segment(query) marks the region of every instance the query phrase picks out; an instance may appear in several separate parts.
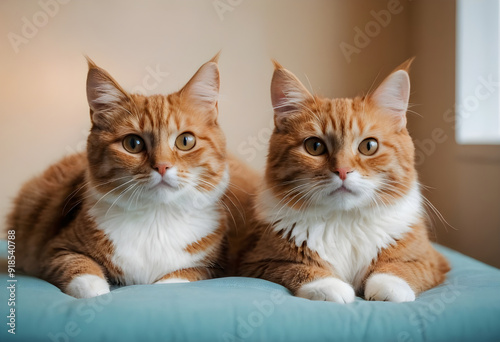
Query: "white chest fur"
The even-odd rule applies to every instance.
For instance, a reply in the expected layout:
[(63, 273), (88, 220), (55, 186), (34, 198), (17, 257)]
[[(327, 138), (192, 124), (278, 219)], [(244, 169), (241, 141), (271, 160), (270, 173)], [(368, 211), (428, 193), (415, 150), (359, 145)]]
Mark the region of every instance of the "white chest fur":
[[(281, 209), (278, 214), (272, 209), (263, 211), (265, 216), (275, 222), (281, 220), (274, 227), (275, 231), (284, 231), (286, 236), (290, 235), (298, 247), (305, 241), (310, 249), (317, 252), (320, 257), (331, 264), (334, 271), (340, 279), (353, 285), (354, 289), (358, 289), (369, 265), (377, 256), (381, 249), (389, 246), (411, 229), (412, 225), (418, 221), (422, 214), (421, 196), (417, 184), (404, 198), (391, 206), (343, 211), (328, 212), (311, 210), (299, 212), (291, 208)], [(269, 203), (263, 208), (276, 208), (275, 200), (263, 195), (259, 200)]]
[(198, 211), (184, 211), (179, 208), (169, 208), (164, 205), (154, 205), (140, 209), (127, 210), (114, 205), (108, 212), (109, 204), (99, 203), (90, 212), (97, 224), (99, 229), (103, 230), (114, 246), (114, 253), (110, 260), (124, 272), (121, 281), (123, 285), (142, 284), (151, 284), (163, 276), (176, 270), (203, 265), (206, 253), (191, 254), (185, 250), (187, 246), (214, 232), (219, 226), (220, 214), (213, 205)]

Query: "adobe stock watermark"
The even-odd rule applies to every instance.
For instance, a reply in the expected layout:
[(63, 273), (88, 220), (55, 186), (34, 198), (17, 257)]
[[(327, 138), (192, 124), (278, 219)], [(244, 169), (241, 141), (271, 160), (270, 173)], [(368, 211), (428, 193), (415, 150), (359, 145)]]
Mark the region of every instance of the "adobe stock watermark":
[(8, 236), (7, 237), (8, 262), (7, 273), (8, 271), (7, 287), (9, 294), (7, 302), (9, 309), (7, 319), (7, 332), (15, 336), (16, 332), (16, 318), (17, 314), (16, 301), (17, 282), (16, 275), (16, 260), (15, 262), (16, 246), (15, 242), (16, 238), (16, 232), (13, 228), (7, 231)]
[(375, 38), (382, 32), (382, 29), (387, 27), (391, 23), (393, 16), (401, 13), (404, 9), (399, 0), (389, 0), (387, 4), (386, 9), (382, 9), (378, 11), (372, 10), (371, 9), (370, 14), (374, 20), (367, 22), (363, 28), (356, 26), (354, 28), (354, 35), (352, 44), (344, 41), (340, 43), (339, 47), (347, 62), (350, 63), (352, 59), (351, 55), (361, 53), (362, 49), (366, 48), (372, 41)]
[(58, 332), (49, 332), (47, 336), (51, 342), (69, 342), (76, 337), (82, 332), (82, 328), (84, 328), (94, 321), (104, 309), (107, 306), (113, 301), (113, 295), (111, 291), (110, 293), (103, 295), (83, 300), (80, 300), (81, 302), (75, 311), (80, 318), (83, 318), (83, 322), (86, 326), (83, 326), (74, 320), (71, 320), (66, 323), (63, 330)]
[[(443, 121), (450, 125), (454, 129), (459, 125), (463, 124), (464, 120), (468, 120), (479, 108), (482, 101), (487, 101), (494, 93), (499, 92), (500, 82), (493, 79), (493, 75), (489, 74), (487, 77), (479, 76), (475, 87), (473, 93), (462, 99), (453, 106), (445, 111), (442, 115)], [(438, 145), (446, 142), (449, 138), (444, 129), (440, 128), (434, 128), (429, 137), (422, 139), (414, 139), (415, 149), (415, 164), (418, 166), (423, 164), (427, 157), (431, 156), (436, 150)]]
[[(425, 336), (425, 330), (427, 326), (437, 321), (439, 317), (446, 309), (448, 305), (456, 301), (463, 291), (467, 289), (465, 285), (460, 285), (458, 278), (455, 278), (453, 283), (446, 283), (444, 288), (440, 295), (431, 301), (426, 303), (415, 312), (408, 317), (411, 325), (418, 328), (417, 329), (419, 336)], [(397, 342), (413, 342), (414, 340), (408, 331), (401, 331), (397, 337)]]
[(147, 95), (151, 91), (158, 87), (169, 74), (170, 73), (160, 70), (160, 64), (157, 64), (154, 69), (150, 66), (145, 67), (146, 74), (143, 78), (141, 84), (136, 86), (132, 88), (132, 93), (137, 93), (143, 95)]
[(214, 0), (212, 3), (214, 9), (218, 16), (220, 20), (220, 21), (224, 21), (226, 13), (229, 12), (233, 12), (235, 8), (242, 4), (244, 0)]
[(36, 37), (40, 30), (48, 24), (52, 18), (59, 14), (62, 5), (68, 4), (71, 0), (40, 0), (38, 3), (40, 10), (36, 12), (29, 18), (24, 15), (21, 19), (21, 27), (20, 34), (14, 32), (10, 32), (7, 34), (7, 38), (16, 54), (20, 52), (20, 47), (29, 43), (32, 39)]
[(225, 342), (243, 341), (253, 335), (257, 329), (258, 329), (265, 323), (266, 319), (270, 317), (274, 314), (276, 307), (282, 304), (286, 301), (286, 294), (278, 290), (275, 290), (270, 293), (269, 299), (259, 300), (261, 301), (255, 300), (251, 303), (254, 309), (247, 315), (242, 316), (238, 315), (236, 318), (236, 328), (234, 333), (225, 332), (222, 336), (222, 340)]
[(259, 131), (256, 135), (252, 135), (248, 136), (246, 140), (241, 142), (237, 147), (237, 151), (240, 156), (245, 159), (245, 161), (250, 163), (257, 157), (258, 153), (264, 150), (267, 146), (270, 138), (274, 129), (274, 118), (270, 120), (270, 121), (268, 126), (261, 129)]

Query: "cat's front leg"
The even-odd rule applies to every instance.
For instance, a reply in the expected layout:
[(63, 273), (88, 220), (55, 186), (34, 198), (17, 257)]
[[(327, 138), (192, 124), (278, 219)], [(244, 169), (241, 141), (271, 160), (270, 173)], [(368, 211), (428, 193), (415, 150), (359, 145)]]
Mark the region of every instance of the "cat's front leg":
[(283, 285), (293, 292), (295, 296), (307, 299), (321, 301), (328, 301), (340, 303), (350, 303), (354, 301), (355, 297), (355, 292), (351, 285), (335, 277), (330, 270), (321, 267), (294, 262), (276, 261), (269, 261), (264, 261), (243, 265), (248, 270), (246, 276), (253, 276), (265, 279)]
[(102, 270), (100, 265), (96, 263), (93, 259), (81, 254), (64, 251), (58, 253), (44, 263), (42, 273), (43, 277), (61, 289), (65, 293), (77, 298), (89, 298), (105, 294), (110, 292), (110, 288)]
[(296, 296), (312, 300), (329, 301), (340, 303), (350, 303), (354, 301), (355, 297), (355, 292), (351, 285), (335, 277), (327, 277), (314, 280), (301, 286), (296, 292)]
[[(372, 265), (365, 278), (364, 283), (364, 299), (371, 300), (401, 302), (405, 302), (414, 301), (419, 294), (443, 282), (445, 278), (445, 274), (449, 271), (449, 265), (445, 258), (432, 247), (428, 240), (418, 239), (414, 237), (417, 234), (422, 234), (426, 233), (423, 231), (413, 233), (406, 238), (406, 243), (400, 243), (384, 250), (380, 253), (376, 262)], [(412, 245), (411, 241), (415, 241)]]
[(165, 275), (155, 282), (154, 284), (179, 283), (182, 283), (195, 281), (213, 278), (213, 272), (207, 268), (201, 267), (195, 267), (191, 268), (188, 268), (175, 271), (171, 273)]
[(364, 296), (366, 300), (401, 302), (407, 302), (414, 301), (416, 297), (414, 290), (410, 286), (407, 281), (400, 277), (390, 273), (373, 273), (366, 281)]

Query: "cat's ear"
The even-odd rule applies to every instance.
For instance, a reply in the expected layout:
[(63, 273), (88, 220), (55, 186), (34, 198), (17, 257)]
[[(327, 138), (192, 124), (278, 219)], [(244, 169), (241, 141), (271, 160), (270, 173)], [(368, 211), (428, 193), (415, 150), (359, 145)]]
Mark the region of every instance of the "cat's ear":
[(410, 81), (408, 73), (411, 64), (414, 58), (411, 58), (402, 64), (391, 73), (370, 96), (371, 100), (374, 104), (376, 106), (390, 115), (399, 130), (406, 126), (406, 113), (408, 109), (410, 90)]
[(212, 112), (217, 114), (219, 92), (220, 86), (220, 78), (218, 66), (217, 64), (220, 52), (206, 63), (201, 66), (195, 74), (184, 87), (180, 90), (181, 97), (187, 101), (190, 105), (193, 105), (207, 112)]
[(273, 60), (273, 63), (275, 68), (271, 83), (271, 98), (275, 116), (275, 124), (278, 129), (280, 126), (287, 117), (303, 108), (302, 104), (307, 100), (312, 98), (312, 96), (296, 76), (292, 73), (283, 67), (277, 62)]
[(106, 116), (107, 112), (115, 106), (128, 99), (128, 96), (121, 86), (116, 82), (110, 74), (103, 69), (97, 66), (91, 59), (87, 57), (88, 66), (89, 68), (86, 86), (88, 103), (91, 111), (91, 118), (93, 123), (97, 122), (100, 116)]

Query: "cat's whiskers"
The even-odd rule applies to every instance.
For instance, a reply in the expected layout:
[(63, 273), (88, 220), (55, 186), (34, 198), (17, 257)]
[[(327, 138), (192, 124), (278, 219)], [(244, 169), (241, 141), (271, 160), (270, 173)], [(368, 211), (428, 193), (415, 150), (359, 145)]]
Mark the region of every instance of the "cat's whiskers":
[[(106, 185), (110, 183), (115, 182), (124, 178), (128, 178), (130, 176), (125, 176), (123, 177), (115, 178), (115, 179), (95, 185), (88, 187), (87, 188), (82, 194), (82, 196), (86, 194), (89, 194), (83, 197), (82, 197), (64, 214), (64, 210), (71, 199), (71, 198), (67, 200), (62, 212), (65, 216), (67, 214), (69, 213), (76, 207), (88, 198), (93, 196), (92, 189), (96, 189), (99, 187)], [(90, 185), (91, 181), (87, 181), (80, 189), (84, 188), (86, 186)], [(76, 194), (76, 193), (72, 196), (73, 198)]]
[[(404, 187), (407, 191), (403, 192), (393, 184), (390, 183), (382, 180), (383, 181), (379, 181), (379, 186), (378, 190), (379, 194), (378, 198), (383, 201), (382, 195), (390, 198), (394, 201), (404, 201), (409, 203), (407, 197), (408, 192), (412, 189), (410, 187), (403, 184), (398, 184), (399, 187)], [(394, 194), (398, 195), (400, 197), (395, 197)], [(392, 203), (387, 203), (388, 206)]]
[(288, 181), (280, 182), (280, 183), (273, 186), (265, 186), (267, 187), (263, 190), (265, 191), (269, 191), (278, 187), (283, 187), (283, 185), (287, 185), (292, 184), (298, 182), (302, 182), (310, 180), (314, 180), (318, 178), (316, 177), (311, 177), (309, 178), (301, 178), (295, 179)]
[[(292, 208), (300, 202), (310, 194), (311, 192), (316, 190), (313, 186), (306, 191), (297, 199), (294, 202), (291, 206)], [(304, 202), (303, 201), (301, 205), (297, 211), (301, 211), (301, 210), (303, 206)]]
[(425, 190), (428, 190), (426, 191), (437, 189), (434, 187), (428, 186), (421, 183), (419, 183), (420, 187)]
[(104, 216), (106, 219), (109, 212), (121, 197), (130, 190), (137, 186), (137, 183), (135, 183), (130, 185), (126, 188), (126, 189), (122, 191), (120, 195), (119, 195), (108, 209), (106, 212), (106, 213)]
[(134, 197), (139, 190), (143, 187), (138, 184), (140, 183), (135, 183), (135, 185), (137, 185), (133, 192), (131, 193), (127, 201), (127, 210), (132, 210), (132, 204)]
[[(234, 227), (238, 228), (235, 218), (232, 213), (232, 212), (228, 206), (220, 199), (216, 201), (225, 208), (229, 213), (234, 224)], [(243, 216), (242, 216), (243, 218), (245, 217)], [(240, 214), (241, 216), (241, 213)]]
[[(447, 231), (447, 226), (448, 226), (454, 230), (459, 230), (453, 226), (449, 223), (447, 221), (444, 217), (439, 211), (425, 196), (425, 195), (421, 194), (422, 198), (423, 198), (424, 204), (427, 208), (431, 210), (440, 221), (443, 225), (446, 231)], [(427, 186), (423, 184), (419, 183), (420, 187), (428, 191), (436, 188), (428, 186)], [(432, 221), (434, 225), (436, 221), (435, 222), (434, 216), (427, 212), (426, 213), (427, 215)]]
[(83, 183), (83, 185), (72, 191), (65, 199), (65, 201), (69, 201), (72, 198), (82, 189), (90, 183), (90, 181), (87, 181)]
[[(383, 186), (381, 190), (384, 195), (389, 196), (396, 200), (401, 199), (406, 200), (406, 194), (392, 184), (387, 182), (382, 181), (381, 183)], [(457, 229), (450, 224), (449, 224), (442, 214), (439, 211), (423, 194), (420, 194), (424, 205), (432, 211), (441, 222), (444, 226), (446, 230), (448, 225), (450, 227), (455, 230)], [(388, 193), (382, 190), (387, 190), (397, 194), (402, 197), (396, 198)], [(411, 187), (403, 184), (398, 184), (398, 186), (402, 187), (409, 191), (410, 188)], [(432, 215), (431, 218), (432, 220)]]
[(447, 227), (445, 226), (448, 226), (454, 230), (459, 230), (453, 226), (449, 223), (447, 221), (437, 208), (423, 195), (422, 194), (423, 203), (435, 214), (442, 223), (444, 226), (446, 231), (447, 231)]
[[(274, 211), (283, 201), (287, 200), (288, 196), (290, 196), (294, 193), (293, 192), (300, 188), (307, 186), (311, 185), (310, 184), (306, 182), (307, 183), (300, 184), (297, 186), (293, 187), (293, 188), (288, 190), (283, 193), (280, 194), (282, 197), (278, 202), (272, 209), (271, 211)], [(274, 196), (271, 192), (271, 196), (273, 196), (274, 198)], [(274, 217), (273, 222), (275, 219)]]
[[(310, 208), (310, 204), (312, 204), (312, 200), (314, 197), (314, 196), (318, 194), (318, 184), (316, 184), (310, 189), (311, 190), (305, 193), (301, 198), (296, 201), (296, 203), (300, 202), (303, 198), (307, 197), (302, 203), (298, 210), (298, 211), (302, 211), (303, 206), (306, 210)], [(313, 191), (314, 191), (311, 196), (308, 195)]]
[(376, 196), (372, 196), (372, 194), (368, 193), (369, 192), (364, 189), (361, 189), (361, 192), (367, 196), (370, 200), (375, 206), (376, 210), (378, 210), (379, 215), (382, 215), (382, 210), (380, 204), (384, 206), (385, 210), (386, 209), (388, 208), (387, 204), (384, 200), (383, 198), (380, 198)]
[[(227, 198), (238, 212), (244, 220), (245, 216), (240, 209), (231, 199), (231, 198), (224, 193), (223, 192), (221, 198), (217, 199), (217, 203), (221, 204), (224, 208), (226, 208), (230, 215), (232, 220), (233, 220), (235, 226), (237, 225), (236, 222), (235, 217), (234, 217), (232, 212), (228, 206), (227, 205), (222, 199), (223, 197)], [(200, 179), (197, 180), (200, 181), (212, 188), (212, 190), (217, 190), (217, 186), (211, 183), (200, 178)], [(198, 185), (195, 181), (187, 179), (184, 179), (186, 185), (191, 185), (189, 186), (195, 187)], [(207, 202), (209, 201), (211, 202), (208, 197), (208, 193), (204, 193), (200, 192), (202, 195), (206, 197)], [(241, 204), (238, 199), (236, 195), (234, 196), (237, 198), (240, 205), (241, 207)], [(230, 191), (229, 189), (226, 190)]]
[[(304, 194), (304, 191), (299, 191), (298, 192), (294, 194), (292, 198), (290, 198), (287, 202), (282, 205), (273, 217), (268, 226), (266, 229), (267, 230), (273, 226), (277, 219), (278, 219), (281, 212), (285, 207), (296, 198), (301, 195)], [(302, 186), (310, 186), (309, 182), (304, 184), (300, 185), (289, 191), (287, 193), (274, 207), (271, 211), (274, 211), (278, 205), (288, 198), (288, 196), (292, 195), (294, 190)], [(312, 189), (307, 190), (308, 189), (304, 190), (308, 191)]]
[(135, 205), (136, 208), (140, 207), (139, 206), (139, 200), (142, 196), (145, 191), (145, 188), (140, 186), (139, 191), (136, 196)]
[[(291, 195), (290, 193), (298, 189), (299, 187), (304, 186), (311, 186), (312, 191), (313, 190), (317, 190), (321, 193), (321, 188), (319, 188), (323, 185), (327, 185), (331, 182), (330, 181), (329, 179), (318, 179), (318, 177), (313, 177), (309, 178), (302, 178), (298, 180), (302, 181), (309, 180), (314, 180), (314, 182), (306, 182), (301, 185), (295, 187), (291, 189), (286, 192), (284, 198), (281, 200), (286, 200), (286, 196)], [(273, 210), (282, 202), (280, 200)]]
[[(313, 178), (317, 181), (312, 185), (312, 189), (317, 191), (315, 191), (305, 202), (304, 201), (299, 209), (299, 211), (302, 209), (303, 205), (305, 209), (309, 209), (313, 202), (318, 202), (316, 201), (322, 198), (323, 198), (328, 195), (329, 190), (325, 190), (325, 188), (324, 187), (330, 184), (330, 180), (328, 179), (320, 179), (318, 180), (316, 176), (315, 178)], [(312, 200), (314, 199), (315, 201)]]
[[(228, 192), (234, 196), (234, 197), (237, 201), (239, 205), (239, 208), (243, 208), (243, 206), (239, 198), (230, 188), (232, 186), (233, 186), (248, 195), (249, 193), (230, 182), (228, 182), (228, 186), (226, 190)], [(223, 196), (227, 198), (239, 212), (242, 217), (243, 217), (244, 221), (245, 222), (246, 222), (243, 214), (242, 213), (234, 203), (231, 198), (224, 193)]]
[(423, 115), (422, 115), (415, 111), (408, 109), (407, 113), (408, 111), (408, 113), (416, 115), (422, 118), (423, 118)]
[[(86, 181), (88, 182), (84, 182), (84, 184), (80, 187), (75, 190), (68, 195), (65, 200), (65, 204), (62, 210), (62, 214), (65, 215), (64, 212), (67, 206), (73, 197), (77, 195), (78, 192), (84, 188), (89, 184), (90, 184), (90, 181)], [(80, 203), (81, 203), (81, 200), (79, 200), (76, 205), (71, 208), (67, 213), (71, 212), (74, 207)]]
[[(227, 206), (222, 200), (222, 198), (227, 198), (238, 212), (245, 222), (245, 216), (240, 208), (242, 208), (243, 207), (238, 197), (228, 188), (227, 187), (226, 191), (230, 192), (236, 199), (239, 205), (238, 207), (231, 198), (230, 196), (229, 196), (224, 192), (219, 200), (220, 203), (223, 203), (230, 213), (235, 224), (236, 226), (236, 222), (234, 217), (231, 211)], [(209, 182), (202, 179), (198, 179), (200, 181), (207, 185), (211, 186), (213, 190), (217, 190), (217, 186)]]
[(89, 211), (93, 211), (92, 210), (96, 205), (100, 203), (100, 201), (106, 197), (106, 196), (120, 188), (128, 184), (133, 181), (135, 180), (133, 178), (128, 181), (122, 184), (117, 186), (111, 190), (109, 191), (104, 195), (99, 198), (95, 204), (91, 207)]
[(371, 94), (375, 84), (378, 83), (377, 80), (378, 79), (380, 75), (380, 70), (379, 72), (375, 78), (374, 79), (370, 87), (366, 93), (365, 97), (366, 99), (366, 95)]

